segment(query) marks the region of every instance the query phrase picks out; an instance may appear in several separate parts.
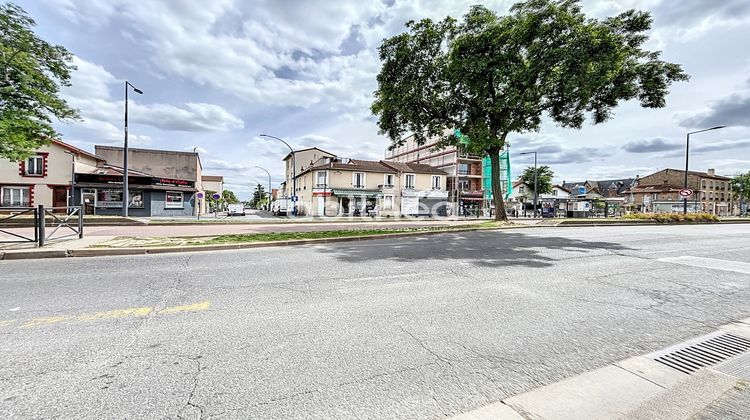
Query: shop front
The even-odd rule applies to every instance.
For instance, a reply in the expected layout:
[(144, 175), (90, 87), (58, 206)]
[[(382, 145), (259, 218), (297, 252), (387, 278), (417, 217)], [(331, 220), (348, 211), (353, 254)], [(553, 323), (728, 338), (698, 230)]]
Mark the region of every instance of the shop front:
[(378, 190), (354, 189), (333, 189), (330, 194), (338, 200), (338, 215), (343, 216), (366, 216), (370, 212), (374, 211), (375, 207), (378, 203), (378, 198), (383, 196), (382, 191)]
[[(145, 176), (131, 176), (129, 178), (128, 211), (129, 215), (137, 217), (154, 217), (191, 216), (196, 214), (196, 189), (193, 181)], [(75, 202), (83, 204), (86, 214), (105, 215), (121, 215), (123, 204), (122, 175), (80, 173), (76, 173), (76, 191)]]

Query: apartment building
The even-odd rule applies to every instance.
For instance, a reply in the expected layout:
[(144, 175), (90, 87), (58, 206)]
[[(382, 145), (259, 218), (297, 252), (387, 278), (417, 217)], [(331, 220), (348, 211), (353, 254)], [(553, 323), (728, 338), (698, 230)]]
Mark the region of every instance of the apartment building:
[(38, 148), (28, 159), (18, 162), (0, 161), (0, 207), (7, 209), (22, 207), (31, 207), (41, 204), (48, 208), (52, 207), (59, 208), (74, 205), (71, 200), (74, 186), (72, 184), (73, 173), (95, 167), (104, 162), (102, 158), (61, 141), (53, 139), (47, 144)]
[[(299, 215), (328, 216), (364, 216), (374, 214), (382, 216), (419, 215), (445, 215), (448, 193), (445, 189), (447, 174), (443, 171), (428, 165), (341, 158), (327, 154), (306, 167), (300, 167), (301, 171), (296, 175), (297, 193), (297, 209)], [(292, 181), (286, 180), (286, 186), (291, 185)]]
[(441, 147), (437, 138), (422, 145), (418, 144), (412, 135), (405, 140), (404, 144), (386, 152), (385, 159), (388, 162), (424, 164), (446, 171), (447, 177), (446, 188), (448, 192), (448, 200), (452, 205), (454, 214), (460, 214), (464, 212), (478, 212), (483, 208), (484, 196), (482, 183), (483, 165), (482, 157), (477, 155), (465, 153), (459, 146), (453, 146)]
[[(638, 179), (636, 185), (627, 192), (628, 200), (636, 210), (647, 212), (682, 212), (684, 207), (684, 200), (678, 193), (684, 186), (685, 170), (665, 169)], [(688, 171), (688, 188), (693, 190), (693, 195), (688, 200), (688, 212), (704, 212), (722, 216), (730, 215), (734, 206), (731, 188), (731, 178), (717, 175), (714, 169), (709, 169), (705, 172)]]
[(285, 180), (289, 182), (284, 183), (282, 188), (284, 197), (293, 197), (302, 192), (301, 186), (297, 185), (296, 191), (294, 191), (294, 175), (298, 175), (302, 173), (316, 162), (324, 158), (335, 158), (334, 154), (325, 151), (316, 147), (297, 150), (286, 155), (283, 159), (285, 166)]

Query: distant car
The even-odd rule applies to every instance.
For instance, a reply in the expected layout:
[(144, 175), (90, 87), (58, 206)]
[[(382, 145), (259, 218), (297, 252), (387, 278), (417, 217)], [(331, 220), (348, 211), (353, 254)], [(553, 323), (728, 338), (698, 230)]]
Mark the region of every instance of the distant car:
[(242, 215), (243, 217), (246, 213), (245, 212), (245, 208), (243, 204), (229, 204), (228, 207), (228, 215), (231, 216)]

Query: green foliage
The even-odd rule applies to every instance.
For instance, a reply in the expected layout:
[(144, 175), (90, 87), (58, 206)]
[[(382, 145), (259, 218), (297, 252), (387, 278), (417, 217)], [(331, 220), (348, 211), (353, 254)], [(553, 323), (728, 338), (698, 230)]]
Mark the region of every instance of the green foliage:
[(253, 191), (253, 195), (250, 204), (252, 208), (258, 208), (267, 202), (265, 198), (265, 190), (263, 186), (259, 183), (256, 187), (257, 188)]
[(735, 198), (739, 198), (741, 194), (744, 200), (750, 200), (750, 172), (745, 173), (737, 175), (731, 179), (731, 185), (732, 193)]
[(662, 223), (689, 222), (720, 222), (719, 218), (715, 215), (707, 213), (690, 213), (686, 214), (680, 213), (632, 213), (622, 216), (622, 219), (633, 220), (653, 220)]
[(233, 191), (226, 189), (222, 192), (222, 200), (227, 204), (237, 204), (239, 203), (239, 199), (238, 199)]
[[(552, 180), (554, 175), (553, 171), (548, 166), (544, 165), (542, 166), (537, 166), (536, 170), (538, 194), (552, 194)], [(535, 172), (534, 167), (527, 167), (524, 171), (519, 179), (534, 189), (534, 178)]]
[(70, 72), (76, 68), (71, 64), (72, 56), (64, 47), (50, 44), (36, 36), (32, 29), (36, 24), (21, 8), (11, 3), (0, 4), (0, 157), (15, 161), (24, 159), (49, 138), (59, 136), (52, 126), (52, 117), (62, 120), (78, 119), (78, 111), (70, 107), (59, 95), (59, 86), (70, 86)]
[(428, 19), (407, 22), (407, 32), (385, 39), (379, 50), (382, 66), (371, 110), (378, 118), (379, 131), (391, 138), (392, 148), (403, 143), (406, 135), (411, 133), (420, 145), (430, 138), (440, 138), (444, 144), (460, 144), (452, 130), (457, 129), (471, 141), (465, 147), (468, 152), (489, 154), (492, 162), (492, 187), (497, 219), (505, 219), (497, 155), (504, 147), (508, 134), (538, 131), (545, 115), (562, 127), (581, 128), (587, 116), (596, 124), (611, 119), (613, 110), (621, 101), (638, 100), (643, 107), (656, 108), (664, 106), (669, 86), (674, 82), (689, 79), (679, 65), (659, 60), (659, 52), (643, 49), (652, 20), (648, 13), (633, 10), (602, 20), (589, 18), (582, 14), (578, 0), (529, 0), (512, 6), (510, 15), (500, 16), (483, 6), (473, 6), (460, 22), (450, 16), (438, 22)]

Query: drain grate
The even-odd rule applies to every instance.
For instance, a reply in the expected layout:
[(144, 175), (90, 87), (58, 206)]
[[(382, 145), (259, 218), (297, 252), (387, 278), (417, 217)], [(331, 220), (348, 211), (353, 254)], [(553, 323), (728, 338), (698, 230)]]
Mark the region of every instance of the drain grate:
[(702, 368), (716, 365), (750, 350), (750, 339), (732, 334), (719, 331), (648, 355), (652, 359), (674, 369), (687, 374), (691, 374)]

